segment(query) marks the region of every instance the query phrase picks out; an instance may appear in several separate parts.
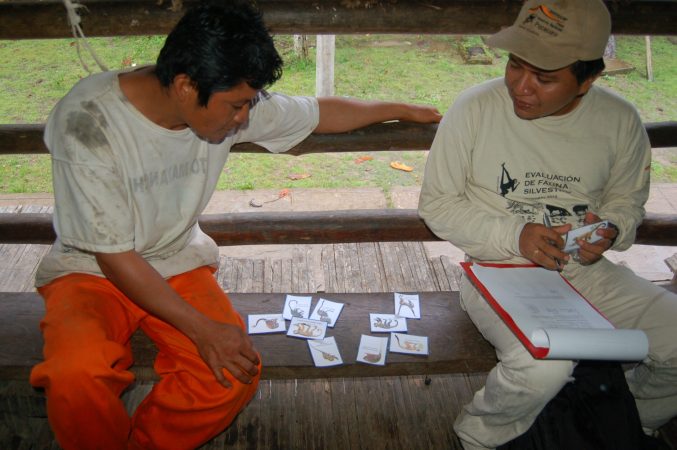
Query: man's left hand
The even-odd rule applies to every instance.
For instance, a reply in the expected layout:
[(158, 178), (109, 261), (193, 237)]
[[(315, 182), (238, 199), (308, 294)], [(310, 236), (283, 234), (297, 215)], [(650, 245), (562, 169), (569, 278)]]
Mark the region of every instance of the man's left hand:
[[(603, 238), (595, 243), (590, 243), (582, 239), (577, 240), (580, 247), (577, 258), (576, 258), (581, 265), (589, 265), (595, 263), (602, 257), (604, 252), (610, 248), (618, 235), (618, 229), (614, 225), (606, 228), (599, 228), (594, 232)], [(602, 219), (594, 213), (587, 212), (583, 223), (586, 225), (601, 221)]]

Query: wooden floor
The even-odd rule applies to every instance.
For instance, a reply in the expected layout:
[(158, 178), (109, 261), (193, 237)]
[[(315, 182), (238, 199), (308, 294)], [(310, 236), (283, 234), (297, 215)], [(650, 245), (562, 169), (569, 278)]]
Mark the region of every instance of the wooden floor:
[[(469, 401), (474, 391), (483, 385), (486, 374), (475, 374), (364, 378), (342, 378), (327, 380), (266, 380), (261, 383), (257, 395), (229, 429), (205, 445), (203, 449), (404, 449), (462, 449), (451, 427), (462, 405)], [(429, 261), (421, 243), (388, 243), (340, 244), (323, 246), (319, 262), (305, 246), (298, 246), (285, 259), (235, 259), (222, 256), (217, 278), (227, 292), (316, 292), (319, 285), (326, 293), (359, 292), (457, 290), (458, 269), (443, 257)], [(46, 420), (43, 400), (34, 394), (28, 383), (0, 383), (0, 449), (58, 449)], [(36, 265), (50, 247), (41, 245), (0, 245), (0, 291), (32, 291)], [(129, 410), (133, 411), (152, 386), (148, 383), (137, 383), (122, 396)], [(20, 212), (50, 212), (48, 207), (25, 208)], [(6, 209), (1, 212), (19, 212)]]
[[(230, 428), (202, 447), (206, 449), (404, 449), (462, 449), (451, 425), (461, 408), (484, 383), (487, 373), (469, 374), (366, 378), (342, 378), (326, 380), (266, 380), (261, 382), (257, 395)], [(279, 259), (239, 259), (222, 256), (217, 277), (224, 290), (232, 292), (317, 292), (336, 293), (396, 291), (414, 292), (458, 289), (459, 268), (444, 256), (429, 260), (421, 243), (389, 243), (338, 244), (322, 246), (321, 257), (303, 246), (295, 246), (287, 257)], [(0, 449), (58, 449), (45, 417), (44, 399), (34, 393), (28, 383), (0, 382)], [(50, 247), (39, 245), (0, 245), (0, 291), (32, 291), (36, 265)], [(136, 383), (122, 397), (131, 413), (152, 387), (150, 383)], [(51, 212), (49, 207), (28, 207), (20, 212)], [(0, 212), (16, 212), (6, 209), (0, 208)]]

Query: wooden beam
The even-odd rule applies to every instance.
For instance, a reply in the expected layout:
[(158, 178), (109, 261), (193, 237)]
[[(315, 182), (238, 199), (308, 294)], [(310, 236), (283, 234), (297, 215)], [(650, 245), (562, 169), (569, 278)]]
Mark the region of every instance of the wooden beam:
[[(437, 130), (437, 124), (417, 124), (401, 122), (391, 122), (372, 125), (352, 132), (337, 134), (313, 134), (295, 147), (283, 154), (298, 156), (303, 154), (345, 152), (424, 150), (429, 149)], [(0, 126), (0, 154), (33, 154), (48, 153), (43, 141), (44, 124), (9, 124)], [(677, 120), (668, 122), (644, 123), (653, 148), (677, 147)], [(250, 143), (236, 144), (230, 151), (244, 153), (269, 153), (265, 148)]]
[[(277, 212), (261, 212), (202, 215), (199, 220), (200, 227), (221, 246), (268, 244), (314, 244), (399, 241), (434, 241), (441, 240), (430, 231), (414, 209), (378, 209), (374, 210), (353, 210), (281, 213)], [(52, 227), (52, 215), (44, 213), (1, 213), (0, 218), (0, 243), (21, 244), (52, 244), (56, 236)], [(677, 246), (677, 215), (648, 213), (637, 231), (636, 244)]]
[[(281, 34), (341, 34), (386, 33), (463, 34), (490, 34), (511, 23), (517, 15), (521, 4), (520, 0), (433, 0), (429, 1), (407, 0), (376, 0), (359, 2), (353, 7), (350, 2), (338, 0), (257, 0), (271, 32)], [(87, 36), (166, 35), (187, 9), (197, 0), (172, 1), (140, 0), (83, 0), (79, 2), (87, 8), (80, 11), (82, 28)], [(18, 39), (65, 38), (72, 36), (63, 4), (58, 0), (0, 0), (0, 39)], [(612, 16), (613, 34), (664, 35), (677, 35), (677, 3), (657, 0), (607, 1)]]

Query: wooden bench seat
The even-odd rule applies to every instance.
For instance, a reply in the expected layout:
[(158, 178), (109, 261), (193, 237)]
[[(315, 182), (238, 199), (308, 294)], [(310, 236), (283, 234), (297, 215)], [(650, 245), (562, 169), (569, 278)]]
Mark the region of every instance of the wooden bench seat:
[[(313, 306), (320, 297), (345, 304), (336, 326), (327, 330), (327, 336), (335, 336), (344, 364), (329, 368), (315, 368), (305, 339), (288, 337), (284, 334), (271, 334), (253, 335), (252, 339), (264, 360), (263, 379), (326, 378), (485, 372), (496, 364), (495, 352), (478, 332), (459, 304), (457, 292), (419, 292), (422, 315), (420, 320), (408, 319), (409, 334), (428, 336), (430, 353), (427, 357), (392, 353), (388, 353), (385, 366), (373, 366), (355, 362), (361, 334), (370, 334), (369, 313), (392, 313), (394, 309), (393, 293), (345, 294), (297, 294), (313, 296)], [(26, 380), (32, 366), (42, 360), (42, 339), (39, 329), (39, 322), (44, 313), (43, 302), (39, 294), (31, 292), (13, 293), (0, 293), (0, 342), (4, 343), (0, 350), (0, 380)], [(233, 293), (229, 295), (235, 307), (245, 318), (249, 314), (281, 313), (286, 294)], [(132, 370), (139, 380), (154, 380), (157, 376), (151, 367), (156, 353), (154, 344), (140, 332), (133, 336), (132, 344), (135, 360)], [(384, 332), (373, 335), (388, 336)]]

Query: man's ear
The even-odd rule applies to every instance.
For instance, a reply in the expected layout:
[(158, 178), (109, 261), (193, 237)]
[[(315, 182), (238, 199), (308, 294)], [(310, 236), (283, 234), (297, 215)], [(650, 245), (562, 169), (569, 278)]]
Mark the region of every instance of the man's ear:
[(174, 77), (172, 84), (172, 88), (177, 98), (181, 101), (192, 101), (197, 95), (197, 91), (191, 79), (188, 75), (184, 74), (179, 74)]
[(592, 86), (594, 82), (598, 79), (601, 74), (597, 74), (586, 79), (579, 87), (579, 96), (582, 96), (581, 97), (586, 94)]

